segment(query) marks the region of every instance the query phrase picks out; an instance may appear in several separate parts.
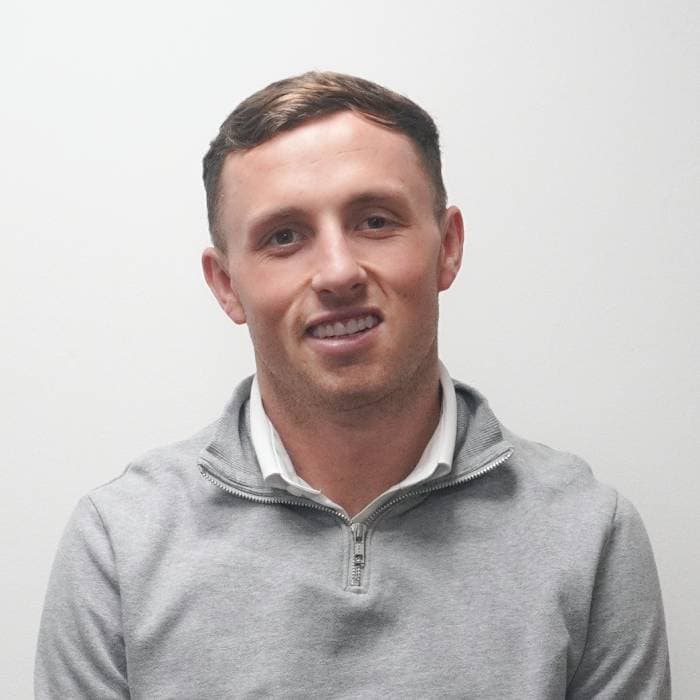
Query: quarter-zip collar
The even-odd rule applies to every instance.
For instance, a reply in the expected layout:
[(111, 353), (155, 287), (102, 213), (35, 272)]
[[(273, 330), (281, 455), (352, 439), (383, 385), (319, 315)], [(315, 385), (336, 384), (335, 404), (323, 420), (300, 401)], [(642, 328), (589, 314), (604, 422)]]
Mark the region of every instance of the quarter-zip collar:
[[(439, 361), (439, 378), (441, 390), (441, 405), (438, 423), (430, 439), (424, 448), (418, 461), (409, 474), (397, 483), (388, 487), (353, 516), (353, 520), (361, 520), (400, 491), (405, 492), (413, 486), (447, 474), (451, 470), (455, 447), (457, 419), (456, 404), (456, 394), (453, 382), (445, 365)], [(265, 411), (257, 382), (254, 377), (249, 398), (250, 436), (264, 480), (267, 485), (342, 511), (347, 512), (320, 491), (312, 487), (297, 474), (295, 467), (280, 437)]]
[[(309, 504), (313, 502), (267, 485), (264, 480), (250, 438), (249, 398), (253, 376), (240, 382), (217, 425), (213, 439), (199, 455), (199, 466), (205, 476), (214, 477), (230, 489), (239, 492), (242, 496), (264, 501)], [(451, 471), (440, 478), (420, 484), (403, 492), (397, 492), (401, 499), (412, 493), (423, 493), (465, 481), (506, 460), (512, 452), (512, 446), (504, 437), (499, 423), (485, 399), (479, 392), (465, 384), (455, 381), (457, 404), (457, 431), (455, 445), (455, 456)]]

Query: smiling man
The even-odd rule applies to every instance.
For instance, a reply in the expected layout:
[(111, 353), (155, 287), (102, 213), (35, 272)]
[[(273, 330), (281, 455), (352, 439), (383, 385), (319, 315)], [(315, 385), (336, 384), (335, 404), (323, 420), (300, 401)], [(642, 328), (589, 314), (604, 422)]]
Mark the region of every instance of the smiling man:
[(249, 150), (231, 152), (222, 165), (216, 203), (216, 230), (223, 232), (221, 245), (205, 250), (203, 261), (206, 279), (223, 308), (236, 323), (247, 323), (255, 348), (257, 371), (253, 393), (262, 397), (264, 408), (301, 480), (326, 496), (324, 503), (341, 505), (348, 515), (354, 515), (387, 490), (399, 484), (413, 470), (436, 428), (441, 412), (437, 347), (438, 292), (449, 288), (460, 266), (463, 236), (461, 216), (457, 208), (444, 209), (411, 138), (354, 111), (345, 110), (311, 118)]
[(519, 437), (502, 426), (478, 391), (452, 380), (437, 356), (438, 296), (451, 286), (460, 268), (464, 235), (460, 210), (446, 204), (437, 131), (429, 115), (408, 99), (365, 80), (333, 73), (311, 73), (272, 84), (241, 103), (225, 121), (203, 161), (212, 244), (201, 257), (206, 281), (228, 317), (250, 329), (257, 373), (240, 384), (220, 420), (188, 440), (149, 453), (129, 466), (124, 475), (84, 497), (68, 526), (55, 563), (42, 622), (35, 674), (38, 697), (167, 698), (291, 697), (666, 698), (671, 692), (661, 595), (651, 548), (637, 512), (617, 491), (596, 481), (584, 461)]

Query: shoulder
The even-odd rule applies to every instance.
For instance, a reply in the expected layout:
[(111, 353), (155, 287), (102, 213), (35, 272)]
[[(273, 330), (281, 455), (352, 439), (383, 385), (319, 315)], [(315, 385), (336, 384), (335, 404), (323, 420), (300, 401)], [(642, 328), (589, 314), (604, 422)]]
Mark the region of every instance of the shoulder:
[(89, 491), (82, 500), (84, 510), (94, 509), (108, 531), (122, 524), (128, 528), (141, 526), (145, 523), (177, 517), (177, 513), (203, 480), (199, 477), (198, 462), (199, 454), (211, 440), (220, 421), (215, 421), (188, 438), (151, 449), (131, 461), (119, 476)]
[(554, 448), (542, 443), (522, 437), (505, 427), (501, 426), (504, 437), (513, 445), (514, 453), (510, 462), (529, 479), (543, 488), (559, 491), (564, 491), (573, 489), (613, 491), (610, 487), (605, 486), (597, 481), (590, 465), (585, 459), (574, 453)]
[(625, 582), (634, 580), (643, 587), (648, 600), (655, 600), (658, 595), (655, 565), (651, 545), (643, 522), (634, 505), (614, 487), (599, 480), (588, 462), (578, 455), (526, 439), (504, 428), (504, 438), (513, 446), (513, 453), (500, 474), (495, 470), (491, 493), (508, 494), (498, 511), (500, 526), (527, 551), (533, 561), (547, 561), (551, 570), (561, 571), (569, 590), (574, 590), (590, 601), (595, 583), (606, 588), (613, 606), (623, 599)]
[(589, 525), (595, 521), (597, 531), (610, 527), (617, 508), (619, 496), (616, 489), (598, 480), (587, 461), (574, 453), (554, 448), (542, 443), (523, 437), (506, 427), (493, 412), (486, 397), (475, 388), (453, 379), (457, 396), (457, 413), (458, 435), (461, 425), (465, 426), (465, 445), (471, 443), (470, 451), (475, 453), (487, 446), (498, 445), (501, 452), (508, 446), (511, 450), (511, 455), (504, 464), (492, 472), (487, 479), (480, 480), (476, 490), (485, 492), (501, 507), (503, 516), (508, 519), (535, 517), (555, 529)]
[(184, 526), (189, 517), (197, 517), (205, 509), (201, 507), (207, 499), (212, 500), (212, 489), (201, 476), (199, 463), (205, 450), (225, 447), (243, 439), (249, 429), (247, 408), (252, 377), (248, 377), (238, 384), (219, 418), (186, 439), (151, 449), (132, 461), (118, 477), (90, 491), (83, 500), (96, 510), (108, 535), (113, 538), (121, 536), (123, 543), (132, 543), (156, 532), (162, 534)]
[(621, 548), (622, 555), (638, 559), (641, 552), (651, 560), (651, 550), (643, 521), (634, 504), (614, 487), (598, 479), (588, 461), (573, 453), (556, 449), (541, 443), (523, 438), (502, 426), (504, 438), (513, 446), (513, 454), (507, 462), (511, 480), (518, 484), (515, 490), (517, 504), (537, 513), (537, 519), (548, 522), (551, 533), (558, 529), (567, 531), (580, 544), (597, 535), (602, 551), (611, 551), (621, 540), (631, 546)]
[(506, 428), (502, 428), (504, 436), (513, 446), (513, 455), (508, 461), (508, 470), (510, 477), (518, 486), (514, 490), (519, 506), (537, 511), (539, 520), (547, 523), (553, 529), (564, 530), (583, 539), (596, 533), (599, 545), (604, 545), (615, 529), (628, 526), (639, 531), (643, 530), (641, 519), (634, 506), (614, 487), (598, 479), (589, 463), (577, 454), (553, 448), (544, 444), (521, 437)]

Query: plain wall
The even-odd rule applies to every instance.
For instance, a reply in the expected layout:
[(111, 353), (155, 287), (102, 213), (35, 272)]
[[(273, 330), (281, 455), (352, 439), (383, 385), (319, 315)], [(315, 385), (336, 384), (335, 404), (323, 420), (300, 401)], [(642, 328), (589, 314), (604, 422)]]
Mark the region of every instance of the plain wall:
[(441, 129), (449, 202), (462, 206), (467, 226), (465, 264), (456, 285), (441, 299), (441, 355), (453, 375), (484, 391), (503, 423), (526, 437), (584, 455), (600, 480), (617, 486), (641, 511), (653, 544), (665, 599), (676, 698), (699, 696), (697, 661), (700, 643), (698, 437), (698, 284), (698, 59), (700, 5), (696, 2), (518, 2), (297, 2), (284, 3), (67, 2), (6, 3), (0, 30), (2, 227), (0, 266), (3, 479), (0, 695), (30, 698), (35, 641), (45, 588), (58, 537), (79, 496), (120, 473), (130, 459), (152, 446), (187, 436), (217, 416), (237, 381), (254, 369), (246, 328), (234, 327), (220, 311), (201, 278), (198, 255), (208, 242), (200, 160), (226, 114), (245, 96), (273, 80), (313, 68), (353, 72), (405, 93), (431, 111)]

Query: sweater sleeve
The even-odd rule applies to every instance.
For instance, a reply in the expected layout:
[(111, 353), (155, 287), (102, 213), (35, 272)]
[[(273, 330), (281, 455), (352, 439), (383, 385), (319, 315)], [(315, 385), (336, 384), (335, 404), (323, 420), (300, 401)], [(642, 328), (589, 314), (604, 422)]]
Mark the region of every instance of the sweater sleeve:
[(577, 669), (567, 689), (567, 698), (578, 700), (591, 698), (625, 700), (664, 700), (671, 697), (671, 686), (668, 647), (661, 594), (656, 567), (650, 543), (640, 516), (630, 502), (619, 496), (609, 536), (598, 566), (591, 604), (586, 645)]
[(129, 698), (124, 641), (122, 632), (120, 595), (113, 550), (102, 520), (92, 500), (87, 496), (79, 502), (63, 534), (52, 569), (40, 626), (35, 668), (35, 697), (39, 699), (98, 698), (106, 700)]

